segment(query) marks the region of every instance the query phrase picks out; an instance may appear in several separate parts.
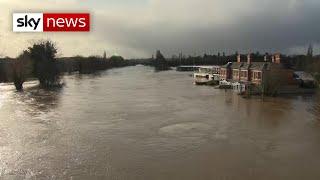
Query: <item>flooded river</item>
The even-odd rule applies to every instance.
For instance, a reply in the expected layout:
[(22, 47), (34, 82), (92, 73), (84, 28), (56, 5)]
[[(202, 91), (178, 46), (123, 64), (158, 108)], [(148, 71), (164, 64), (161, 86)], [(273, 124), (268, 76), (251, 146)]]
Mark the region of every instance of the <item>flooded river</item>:
[(263, 102), (259, 99), (244, 99), (231, 92), (204, 86), (193, 86), (190, 74), (171, 71), (157, 73), (150, 67), (137, 66), (105, 71), (98, 75), (73, 75), (64, 77), (66, 85), (62, 90), (49, 92), (38, 89), (33, 82), (27, 83), (25, 91), (17, 94), (12, 85), (0, 84), (0, 179), (59, 179), (158, 180), (234, 180), (299, 180), (303, 179), (314, 180), (320, 179), (320, 95), (267, 98)]

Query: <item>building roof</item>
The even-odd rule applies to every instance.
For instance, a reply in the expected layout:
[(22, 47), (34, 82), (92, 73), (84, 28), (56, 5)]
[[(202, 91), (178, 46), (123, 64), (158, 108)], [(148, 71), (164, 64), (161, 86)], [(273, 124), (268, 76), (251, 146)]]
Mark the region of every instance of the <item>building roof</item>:
[(231, 67), (232, 63), (233, 62), (229, 62), (226, 64), (221, 66), (221, 68), (227, 68)]
[(241, 67), (241, 70), (248, 70), (251, 66), (251, 64), (250, 64), (246, 62), (242, 64), (244, 65)]
[(253, 62), (251, 65), (250, 69), (253, 70), (264, 70), (279, 69), (288, 69), (282, 64), (267, 62)]
[(226, 64), (220, 67), (223, 68), (227, 68), (243, 70), (249, 70), (247, 69), (254, 70), (258, 70), (260, 71), (264, 70), (279, 69), (288, 69), (282, 64), (267, 62), (251, 62), (250, 64), (246, 62), (230, 62)]
[(250, 70), (262, 70), (266, 68), (267, 68), (268, 64), (267, 62), (252, 62), (250, 65)]
[(243, 62), (233, 62), (231, 66), (231, 69), (239, 69), (243, 66)]
[(296, 71), (293, 73), (297, 76), (296, 79), (300, 79), (304, 81), (315, 81), (315, 80), (311, 74), (303, 71)]

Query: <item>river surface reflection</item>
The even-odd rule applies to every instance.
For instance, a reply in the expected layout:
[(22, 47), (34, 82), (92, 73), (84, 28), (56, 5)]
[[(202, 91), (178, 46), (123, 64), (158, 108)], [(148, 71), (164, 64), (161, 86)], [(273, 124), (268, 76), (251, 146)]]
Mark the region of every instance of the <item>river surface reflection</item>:
[(151, 179), (155, 180), (236, 179), (242, 180), (298, 179), (320, 179), (320, 95), (267, 98), (263, 101), (257, 98), (244, 99), (231, 92), (204, 86), (194, 86), (188, 73), (169, 71), (156, 73), (152, 68), (136, 66), (106, 71), (97, 76), (87, 75), (65, 76), (66, 86), (58, 91), (45, 91), (37, 89), (35, 81), (27, 83), (25, 91), (21, 93), (15, 92), (12, 85), (0, 84), (0, 179), (6, 179)]

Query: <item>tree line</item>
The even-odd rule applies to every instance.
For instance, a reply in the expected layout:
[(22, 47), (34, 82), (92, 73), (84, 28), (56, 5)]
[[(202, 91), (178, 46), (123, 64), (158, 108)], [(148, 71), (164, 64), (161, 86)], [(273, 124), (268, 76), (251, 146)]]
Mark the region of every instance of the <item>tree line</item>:
[[(70, 73), (74, 72), (78, 72), (83, 74), (92, 73), (114, 67), (120, 67), (130, 65), (143, 64), (153, 66), (158, 70), (167, 70), (171, 67), (183, 65), (223, 65), (229, 62), (237, 62), (238, 51), (230, 55), (226, 55), (225, 53), (211, 54), (205, 54), (201, 56), (186, 56), (181, 53), (178, 55), (174, 55), (170, 58), (165, 58), (163, 54), (158, 50), (155, 57), (145, 59), (125, 60), (120, 56), (113, 56), (109, 58), (106, 58), (106, 52), (102, 57), (96, 56), (92, 56), (86, 57), (80, 56), (57, 58), (57, 47), (52, 41), (43, 41), (34, 44), (25, 50), (16, 58), (7, 58), (6, 60), (0, 59), (0, 82), (14, 82), (17, 90), (21, 90), (24, 81), (29, 78), (36, 78), (40, 81), (40, 86), (44, 88), (57, 87), (61, 86), (60, 81), (60, 74), (66, 72)], [(311, 73), (320, 82), (320, 56), (313, 56), (313, 48), (311, 45), (305, 55), (294, 55), (290, 56), (282, 55), (283, 60), (287, 66), (298, 71), (305, 71)], [(271, 56), (267, 53), (263, 54), (257, 52), (252, 54), (252, 59), (256, 62), (261, 62), (265, 61), (265, 56)]]
[(93, 73), (100, 70), (105, 70), (109, 68), (126, 66), (133, 64), (128, 61), (124, 60), (121, 56), (113, 56), (109, 58), (106, 57), (105, 52), (103, 57), (96, 56), (84, 57), (81, 56), (58, 58), (57, 55), (58, 50), (56, 44), (49, 40), (47, 41), (42, 41), (35, 43), (22, 52), (17, 58), (10, 58), (0, 59), (0, 82), (13, 82), (17, 90), (20, 91), (23, 89), (23, 83), (29, 79), (39, 79), (39, 86), (46, 89), (60, 87), (62, 86), (61, 79), (61, 75), (64, 73), (80, 72), (78, 73), (84, 74)]

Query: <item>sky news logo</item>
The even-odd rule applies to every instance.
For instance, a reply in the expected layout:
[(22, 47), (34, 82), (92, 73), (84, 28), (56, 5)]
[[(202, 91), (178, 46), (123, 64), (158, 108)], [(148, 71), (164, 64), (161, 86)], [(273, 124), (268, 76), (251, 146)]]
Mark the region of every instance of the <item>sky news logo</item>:
[(13, 32), (90, 32), (90, 13), (13, 13)]

